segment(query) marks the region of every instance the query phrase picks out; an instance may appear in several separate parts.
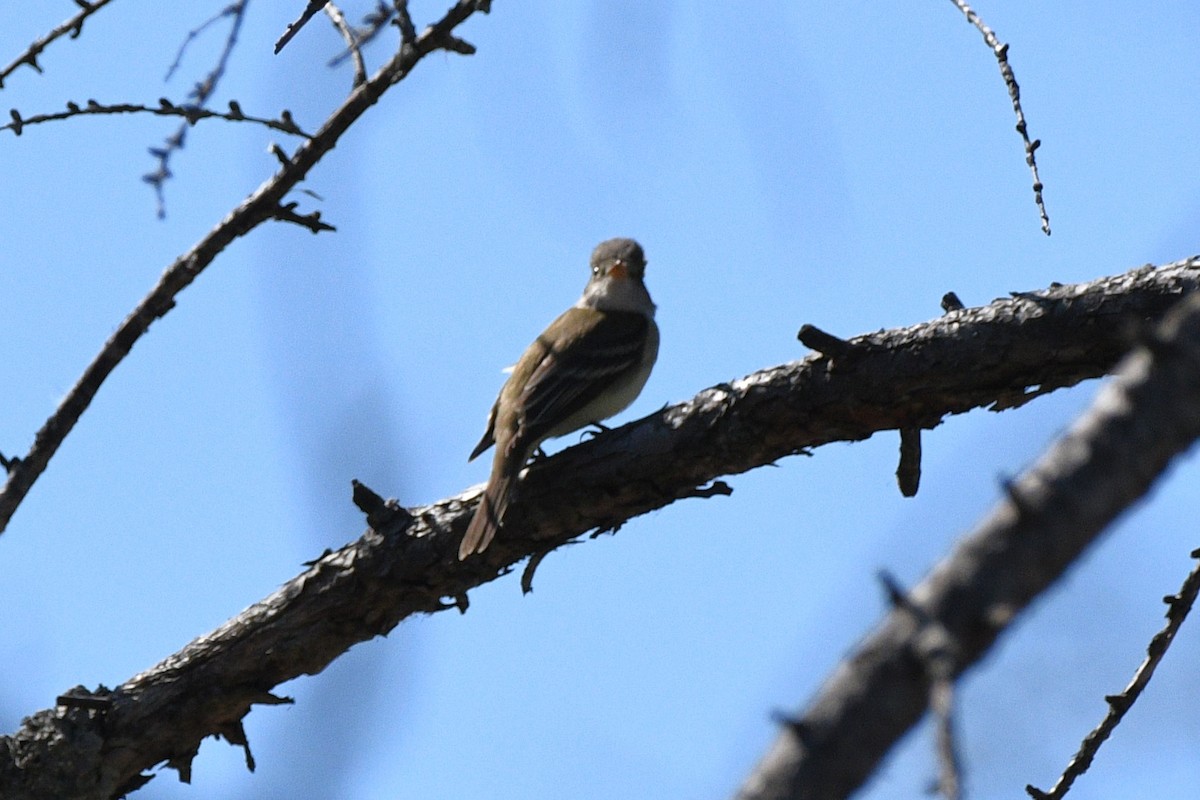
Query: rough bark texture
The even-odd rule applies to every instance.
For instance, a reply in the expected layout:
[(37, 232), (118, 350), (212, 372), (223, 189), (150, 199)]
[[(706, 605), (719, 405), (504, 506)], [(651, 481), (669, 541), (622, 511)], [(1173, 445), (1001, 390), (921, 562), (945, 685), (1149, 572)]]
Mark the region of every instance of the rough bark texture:
[[(254, 703), (277, 702), (269, 690), (298, 675), (316, 673), (354, 644), (388, 632), (408, 615), (466, 606), (466, 590), (499, 577), (524, 558), (539, 555), (594, 528), (615, 528), (628, 519), (686, 497), (711, 493), (699, 488), (720, 475), (739, 473), (832, 441), (861, 440), (880, 430), (934, 426), (946, 415), (988, 405), (1012, 406), (1046, 390), (1105, 374), (1126, 350), (1131, 331), (1158, 317), (1200, 279), (1200, 258), (1157, 269), (1143, 268), (1119, 276), (1002, 299), (984, 307), (955, 311), (926, 324), (857, 337), (835, 361), (821, 355), (757, 372), (570, 449), (531, 468), (500, 537), (484, 555), (459, 563), (456, 550), (478, 498), (479, 488), (428, 506), (371, 515), (372, 527), (358, 540), (324, 556), (273, 594), (149, 670), (111, 691), (109, 711), (53, 708), (36, 713), (12, 737), (0, 737), (0, 783), (5, 798), (106, 798), (139, 784), (142, 771), (165, 761), (185, 775), (203, 737), (219, 733), (235, 743), (244, 741), (240, 721)], [(961, 622), (966, 653), (984, 647), (1017, 607), (989, 599), (987, 624)], [(922, 712), (922, 702), (904, 695), (872, 698), (875, 712), (905, 727)], [(880, 636), (908, 654), (913, 625), (898, 617)], [(967, 588), (954, 581), (952, 593), (937, 601), (918, 595), (934, 614), (953, 610)], [(880, 667), (902, 684), (919, 666), (906, 654)], [(1051, 579), (1037, 552), (1017, 549), (1023, 567)]]
[(977, 661), (1030, 600), (1050, 586), (1121, 512), (1143, 495), (1172, 459), (1200, 437), (1200, 296), (1192, 296), (1173, 311), (1147, 342), (1123, 362), (1114, 381), (1099, 394), (1089, 411), (1028, 471), (1010, 485), (1008, 495), (837, 669), (802, 714), (786, 726), (738, 795), (739, 800), (829, 799), (847, 797), (869, 777), (885, 754), (924, 714), (930, 699), (931, 657), (953, 656), (955, 676)]

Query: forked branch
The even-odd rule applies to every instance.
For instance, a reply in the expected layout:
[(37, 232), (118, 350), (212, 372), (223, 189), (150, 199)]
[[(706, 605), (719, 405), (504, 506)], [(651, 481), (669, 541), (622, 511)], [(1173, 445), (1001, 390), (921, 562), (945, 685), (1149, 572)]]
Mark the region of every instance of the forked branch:
[(433, 51), (454, 46), (453, 30), (475, 12), (478, 0), (459, 0), (440, 21), (425, 30), (410, 46), (402, 47), (377, 73), (354, 89), (311, 138), (303, 142), (293, 155), (284, 159), (279, 171), (261, 185), (195, 245), (170, 265), (150, 292), (123, 321), (37, 434), (32, 448), (18, 459), (10, 459), (7, 481), (0, 493), (0, 533), (6, 528), (17, 508), (104, 382), (150, 325), (173, 308), (178, 295), (232, 242), (268, 220), (280, 218), (280, 209), (285, 208), (284, 198), (337, 143), (341, 136), (394, 84), (404, 79), (423, 58)]

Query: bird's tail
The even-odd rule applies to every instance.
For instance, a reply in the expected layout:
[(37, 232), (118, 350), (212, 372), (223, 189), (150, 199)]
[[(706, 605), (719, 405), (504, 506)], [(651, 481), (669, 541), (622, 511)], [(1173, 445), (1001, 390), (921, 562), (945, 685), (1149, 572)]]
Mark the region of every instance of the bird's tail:
[(501, 525), (511, 497), (516, 470), (502, 469), (497, 465), (487, 484), (478, 507), (460, 544), (459, 553), (459, 561), (464, 560), (472, 554), (481, 553), (488, 547)]

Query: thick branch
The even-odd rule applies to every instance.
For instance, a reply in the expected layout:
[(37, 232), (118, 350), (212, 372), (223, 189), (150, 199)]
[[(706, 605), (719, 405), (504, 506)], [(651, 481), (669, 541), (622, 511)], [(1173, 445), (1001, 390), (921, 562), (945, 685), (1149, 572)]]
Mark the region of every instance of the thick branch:
[(394, 84), (404, 78), (425, 56), (452, 41), (451, 31), (474, 12), (477, 0), (459, 0), (438, 23), (426, 29), (413, 43), (406, 45), (367, 82), (357, 86), (311, 138), (302, 144), (284, 166), (237, 207), (208, 234), (168, 268), (153, 289), (124, 320), (36, 436), (32, 449), (10, 468), (7, 481), (0, 495), (0, 533), (5, 529), (13, 514), (70, 430), (88, 406), (101, 385), (153, 322), (173, 308), (176, 296), (194, 280), (224, 248), (265, 221), (277, 217), (284, 198), (337, 143), (343, 133)]
[[(996, 403), (1035, 385), (1065, 386), (1105, 373), (1126, 349), (1121, 322), (1158, 317), (1200, 278), (1200, 258), (1159, 269), (1143, 268), (1120, 276), (998, 300), (989, 306), (955, 312), (928, 323), (852, 339), (853, 353), (834, 366), (822, 355), (763, 370), (576, 446), (533, 467), (522, 482), (522, 496), (510, 509), (505, 532), (484, 555), (459, 563), (456, 552), (477, 500), (479, 488), (425, 507), (382, 513), (377, 497), (359, 486), (359, 506), (375, 509), (371, 528), (357, 541), (324, 556), (274, 594), (160, 664), (117, 688), (102, 722), (81, 709), (40, 711), (13, 737), (0, 741), (0, 785), (11, 786), (13, 798), (33, 797), (36, 777), (13, 766), (36, 762), (39, 774), (71, 777), (64, 798), (103, 797), (164, 759), (185, 767), (204, 736), (235, 730), (252, 704), (271, 701), (272, 687), (303, 674), (315, 674), (355, 643), (381, 635), (412, 614), (466, 607), (466, 590), (499, 577), (523, 558), (554, 548), (594, 528), (615, 528), (629, 518), (697, 494), (697, 488), (722, 474), (739, 473), (831, 441), (864, 439), (876, 431), (914, 425), (930, 428), (944, 415)], [(923, 587), (913, 597), (939, 615)]]
[(800, 717), (782, 732), (737, 796), (742, 800), (830, 799), (847, 797), (867, 779), (884, 755), (926, 712), (931, 678), (921, 659), (923, 617), (950, 636), (958, 675), (981, 658), (998, 636), (1035, 597), (1051, 585), (1118, 515), (1140, 498), (1174, 458), (1200, 437), (1200, 297), (1193, 294), (1168, 316), (1146, 343), (1123, 361), (1113, 382), (1102, 390), (1087, 413), (1026, 473), (1008, 486), (1008, 495), (908, 597), (921, 614), (897, 608), (837, 669)]

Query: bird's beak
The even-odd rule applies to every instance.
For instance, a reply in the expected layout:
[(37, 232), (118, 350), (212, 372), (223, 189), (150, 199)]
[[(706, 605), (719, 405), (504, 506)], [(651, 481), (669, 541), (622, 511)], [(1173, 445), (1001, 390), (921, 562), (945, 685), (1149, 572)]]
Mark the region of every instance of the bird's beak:
[(623, 260), (617, 259), (607, 273), (610, 278), (621, 279), (626, 279), (628, 276), (628, 268), (626, 264)]

